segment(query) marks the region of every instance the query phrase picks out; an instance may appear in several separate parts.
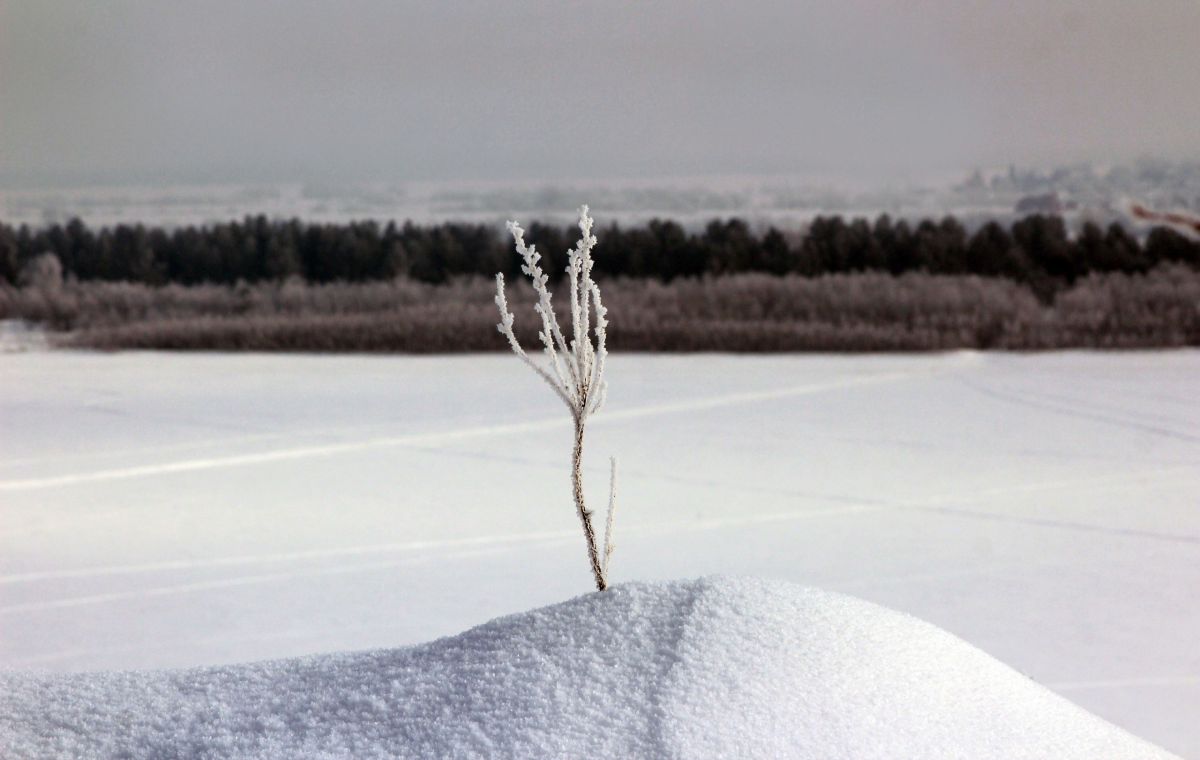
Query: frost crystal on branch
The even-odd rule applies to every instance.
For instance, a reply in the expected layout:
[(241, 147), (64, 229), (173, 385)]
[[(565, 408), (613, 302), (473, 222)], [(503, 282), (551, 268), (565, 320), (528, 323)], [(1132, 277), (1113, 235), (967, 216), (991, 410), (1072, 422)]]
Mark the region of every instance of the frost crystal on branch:
[(552, 297), (547, 286), (549, 278), (540, 266), (541, 255), (524, 241), (524, 229), (512, 220), (506, 225), (513, 237), (516, 249), (523, 259), (521, 271), (529, 277), (537, 298), (534, 308), (541, 320), (540, 338), (546, 358), (545, 367), (528, 355), (513, 332), (514, 315), (509, 311), (502, 273), (496, 276), (497, 288), (496, 303), (501, 315), (496, 329), (506, 337), (513, 351), (550, 385), (571, 411), (575, 429), (575, 443), (572, 460), (572, 481), (577, 512), (584, 530), (590, 563), (597, 589), (603, 591), (607, 586), (608, 559), (611, 554), (612, 513), (615, 506), (615, 463), (613, 459), (609, 506), (603, 551), (597, 548), (592, 513), (585, 505), (582, 484), (582, 451), (584, 426), (588, 418), (603, 406), (607, 388), (605, 379), (607, 311), (602, 302), (599, 288), (592, 279), (592, 250), (597, 240), (592, 234), (593, 221), (585, 204), (579, 211), (580, 240), (569, 253), (566, 271), (569, 287), (571, 330), (569, 342), (564, 336), (552, 306)]

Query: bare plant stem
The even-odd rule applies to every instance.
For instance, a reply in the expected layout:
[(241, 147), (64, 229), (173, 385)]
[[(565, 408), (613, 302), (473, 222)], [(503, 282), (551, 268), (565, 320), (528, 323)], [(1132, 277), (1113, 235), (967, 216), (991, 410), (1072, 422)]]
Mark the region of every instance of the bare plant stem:
[(576, 418), (574, 430), (575, 434), (572, 461), (572, 483), (577, 512), (583, 527), (589, 560), (595, 583), (598, 591), (604, 591), (608, 586), (596, 541), (596, 536), (592, 520), (593, 513), (587, 509), (585, 505), (582, 478), (582, 462), (584, 427), (582, 420)]
[(615, 463), (610, 485), (609, 516), (607, 521), (603, 558), (598, 547), (591, 511), (586, 508), (582, 478), (583, 437), (587, 418), (603, 406), (607, 384), (605, 380), (607, 310), (601, 301), (599, 288), (591, 278), (592, 264), (591, 251), (597, 239), (591, 234), (593, 221), (582, 205), (579, 225), (581, 237), (576, 247), (569, 252), (567, 269), (571, 310), (571, 340), (563, 335), (554, 312), (547, 284), (549, 277), (539, 264), (542, 256), (524, 242), (524, 231), (515, 221), (508, 224), (515, 246), (523, 259), (522, 272), (528, 276), (538, 298), (535, 309), (541, 317), (542, 328), (539, 334), (548, 361), (542, 366), (527, 354), (513, 331), (514, 315), (508, 310), (503, 274), (496, 274), (497, 291), (495, 301), (500, 313), (497, 329), (506, 337), (513, 351), (550, 386), (572, 412), (575, 436), (572, 458), (572, 484), (577, 513), (583, 528), (589, 561), (597, 591), (607, 589), (607, 572), (611, 547), (611, 516), (615, 498)]

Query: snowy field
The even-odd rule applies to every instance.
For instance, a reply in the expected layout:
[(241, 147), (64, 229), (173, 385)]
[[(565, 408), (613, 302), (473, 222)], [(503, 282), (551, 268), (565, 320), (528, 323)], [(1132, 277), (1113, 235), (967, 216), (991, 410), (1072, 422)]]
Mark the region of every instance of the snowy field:
[[(68, 670), (172, 667), (413, 644), (586, 592), (591, 584), (568, 488), (569, 419), (551, 392), (512, 356), (428, 358), (33, 352), (0, 355), (0, 667)], [(853, 595), (916, 615), (967, 640), (1094, 713), (1187, 758), (1200, 752), (1200, 403), (1200, 352), (842, 357), (615, 356), (611, 361), (609, 406), (588, 425), (589, 491), (598, 506), (606, 493), (607, 455), (622, 459), (613, 582), (734, 574), (783, 579)]]

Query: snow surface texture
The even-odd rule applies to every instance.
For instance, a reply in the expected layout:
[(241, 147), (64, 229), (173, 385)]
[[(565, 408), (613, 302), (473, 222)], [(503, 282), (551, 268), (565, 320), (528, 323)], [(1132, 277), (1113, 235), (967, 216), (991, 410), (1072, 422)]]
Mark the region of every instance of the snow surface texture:
[(753, 579), (714, 578), (661, 584), (630, 584), (486, 624), (463, 634), (415, 647), (192, 670), (62, 675), (0, 674), (0, 745), (6, 757), (404, 758), (550, 757), (673, 758), (759, 757), (866, 760), (870, 758), (1064, 759), (1167, 758), (1171, 755), (1087, 713), (952, 635), (918, 619), (839, 594)]
[[(568, 599), (591, 587), (569, 480), (570, 416), (527, 368), (507, 355), (432, 357), (25, 352), (0, 356), (0, 668), (70, 671), (195, 667), (412, 645), (461, 632), (481, 622)], [(621, 492), (611, 579), (648, 581), (719, 574), (776, 578), (844, 593), (916, 616), (952, 633), (1084, 708), (1183, 757), (1200, 759), (1200, 508), (1200, 404), (1195, 402), (1200, 351), (834, 356), (609, 355), (610, 399), (589, 425), (584, 487), (600, 501), (608, 483), (607, 453), (622, 457)]]

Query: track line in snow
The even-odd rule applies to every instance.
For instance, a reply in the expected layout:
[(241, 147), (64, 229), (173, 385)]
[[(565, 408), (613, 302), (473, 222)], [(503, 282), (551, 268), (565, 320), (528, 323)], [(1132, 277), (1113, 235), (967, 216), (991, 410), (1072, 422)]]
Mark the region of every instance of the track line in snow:
[[(286, 448), (229, 456), (191, 459), (163, 463), (33, 478), (0, 481), (0, 491), (25, 491), (98, 482), (164, 475), (340, 455), (384, 448), (436, 444), (481, 437), (532, 432), (570, 426), (570, 416), (561, 416), (527, 422), (467, 428), (453, 431), (381, 437), (361, 441)], [(882, 373), (822, 383), (808, 384), (764, 391), (733, 393), (712, 397), (648, 405), (602, 414), (591, 421), (593, 425), (619, 421), (774, 400), (902, 380), (928, 371)]]
[[(738, 483), (714, 478), (669, 474), (645, 470), (625, 469), (625, 476), (692, 486), (701, 485), (741, 494), (758, 494), (839, 504), (848, 504), (881, 509), (919, 511), (979, 519), (1005, 520), (1050, 528), (1069, 529), (1185, 543), (1200, 543), (1200, 536), (1098, 525), (1084, 522), (995, 513), (980, 509), (968, 509), (957, 505), (974, 503), (998, 496), (1068, 489), (1085, 490), (1100, 489), (1153, 478), (1157, 484), (1171, 475), (1194, 477), (1195, 465), (1170, 465), (1116, 474), (1105, 477), (1088, 476), (962, 491), (897, 501), (852, 494), (840, 494), (792, 488)], [(508, 455), (454, 452), (458, 456), (467, 456), (518, 463), (523, 465), (553, 467), (538, 460)], [(438, 448), (422, 449), (436, 454)]]
[(853, 377), (821, 383), (813, 383), (768, 390), (731, 393), (711, 397), (647, 405), (624, 410), (605, 411), (588, 421), (592, 424), (601, 424), (608, 421), (632, 419), (686, 411), (695, 411), (782, 399), (844, 389), (888, 383), (925, 375), (940, 374), (948, 370), (942, 368), (927, 370), (915, 370), (880, 373), (862, 377)]
[[(412, 552), (430, 552), (429, 557), (438, 559), (459, 556), (444, 550), (477, 550), (489, 552), (501, 551), (515, 546), (574, 542), (578, 540), (579, 529), (554, 531), (544, 531), (499, 535), (488, 535), (465, 538), (368, 545), (267, 554), (256, 554), (93, 567), (68, 570), (19, 573), (0, 576), (0, 585), (133, 574), (296, 562)], [(791, 510), (783, 512), (658, 523), (628, 527), (623, 534), (642, 536), (709, 530), (746, 525), (765, 524), (817, 517), (882, 510), (886, 507), (858, 505), (828, 509)], [(273, 575), (249, 576), (273, 579)], [(13, 608), (0, 608), (1, 613)]]
[[(247, 575), (138, 589), (23, 603), (0, 607), (0, 615), (43, 611), (217, 590), (304, 578), (357, 573), (448, 559), (461, 559), (503, 552), (515, 545), (550, 545), (571, 543), (577, 540), (578, 530), (522, 534), (505, 537), (478, 537), (467, 541), (476, 546), (462, 551), (361, 563)], [(675, 534), (692, 531), (704, 531), (734, 526), (775, 523), (842, 513), (879, 511), (879, 508), (852, 508), (798, 511), (743, 517), (718, 518), (682, 523), (667, 523), (630, 529), (625, 533), (634, 535)], [(115, 574), (158, 570), (167, 563), (154, 563), (150, 565), (91, 569), (91, 575)], [(26, 574), (24, 580), (62, 577), (86, 577), (86, 570), (66, 573)]]
[(122, 458), (168, 452), (185, 452), (223, 447), (320, 434), (304, 432), (266, 432), (262, 433), (197, 439), (183, 442), (136, 446), (128, 448), (77, 451), (47, 455), (8, 458), (0, 462), (0, 469), (7, 469), (47, 463), (60, 463), (65, 460), (76, 461)]
[(464, 551), (421, 557), (410, 557), (381, 561), (248, 575), (139, 589), (104, 593), (34, 602), (21, 603), (0, 608), (0, 615), (68, 608), (193, 593), (307, 578), (367, 572), (449, 559), (462, 559), (504, 551), (503, 546), (477, 548)]
[[(1166, 414), (1143, 410), (1136, 410), (1125, 407), (1116, 407), (1076, 396), (1048, 391), (1040, 388), (1032, 391), (1029, 387), (1016, 388), (1005, 386), (1003, 392), (1037, 400), (1044, 403), (1062, 405), (1088, 413), (1093, 413), (1120, 419), (1128, 420), (1137, 417), (1136, 422), (1169, 426), (1185, 420), (1180, 413)], [(1136, 392), (1141, 396), (1141, 390), (1129, 389), (1125, 392)], [(1186, 411), (1193, 411), (1192, 407), (1188, 406)]]
[[(240, 576), (150, 588), (18, 604), (0, 608), (0, 615), (74, 607), (190, 593), (290, 580), (298, 578), (366, 572), (436, 560), (458, 559), (502, 552), (517, 546), (566, 544), (577, 540), (578, 530), (564, 530), (434, 541), (427, 541), (262, 555), (249, 555), (203, 560), (175, 561), (1, 576), (0, 583), (13, 583), (53, 579), (87, 577), (173, 570), (332, 558), (367, 554), (453, 548), (461, 550), (381, 561)], [(875, 503), (824, 509), (795, 510), (755, 515), (743, 515), (632, 526), (624, 534), (642, 537), (695, 532), (787, 522), (810, 518), (913, 509), (912, 505)], [(1122, 534), (1178, 540), (1182, 537), (1136, 531), (1117, 531)], [(1112, 532), (1096, 526), (1052, 525)], [(968, 574), (988, 571), (980, 568), (967, 569)], [(866, 582), (870, 579), (852, 579), (844, 583)]]
[(1126, 482), (1180, 474), (1193, 475), (1197, 472), (1195, 466), (1190, 464), (1184, 465), (1169, 464), (1163, 466), (1127, 472), (1123, 472), (1101, 477), (1090, 475), (1085, 476), (976, 489), (964, 492), (951, 492), (928, 499), (913, 502), (908, 506), (934, 506), (981, 499), (1017, 493), (1030, 493), (1068, 488), (1095, 488), (1122, 484)]
[(1178, 431), (1164, 426), (1086, 410), (1060, 404), (1034, 400), (1024, 396), (1004, 390), (1000, 390), (968, 379), (960, 375), (957, 379), (963, 385), (979, 394), (1007, 403), (1047, 411), (1066, 416), (1093, 421), (1127, 430), (1135, 430), (1194, 443), (1200, 443), (1200, 436)]
[(556, 418), (529, 422), (461, 429), (456, 431), (383, 437), (353, 442), (286, 448), (232, 456), (183, 460), (158, 464), (102, 470), (40, 478), (0, 481), (0, 491), (26, 491), (59, 486), (153, 476), (330, 456), (384, 448), (437, 443), (482, 436), (536, 431), (567, 426), (571, 420)]
[[(1197, 537), (1094, 525), (1086, 523), (997, 514), (951, 506), (982, 498), (1015, 493), (1083, 487), (1105, 487), (1130, 480), (1180, 472), (1191, 472), (1190, 468), (1167, 467), (1101, 478), (1065, 479), (947, 494), (930, 498), (890, 501), (844, 494), (832, 494), (753, 486), (754, 491), (784, 496), (816, 499), (841, 505), (832, 508), (791, 510), (755, 515), (743, 515), (630, 526), (626, 534), (648, 535), (766, 524), (803, 518), (890, 511), (916, 511), (940, 513), (950, 516), (1023, 522), (1044, 527), (1069, 529), (1189, 543), (1200, 543)], [(268, 564), (411, 552), (452, 550), (473, 547), (500, 547), (546, 541), (575, 540), (578, 530), (561, 530), (387, 543), (263, 554), (252, 554), (103, 566), (65, 570), (28, 572), (0, 576), (0, 585), (54, 580)], [(679, 482), (743, 490), (742, 486), (714, 479), (651, 475)]]
[(1140, 529), (1098, 525), (1075, 521), (1004, 514), (941, 506), (912, 506), (907, 509), (946, 514), (966, 518), (1072, 530), (1076, 531), (1100, 533), (1110, 535), (1142, 538), (1162, 541), (1200, 545), (1200, 536), (1166, 533)]
[(48, 463), (79, 462), (116, 459), (181, 452), (194, 452), (198, 450), (227, 448), (238, 445), (310, 439), (317, 441), (324, 439), (348, 439), (386, 430), (387, 424), (396, 422), (402, 418), (398, 417), (378, 418), (372, 422), (289, 430), (279, 430), (248, 433), (242, 435), (200, 438), (156, 445), (141, 445), (124, 448), (106, 448), (102, 450), (87, 450), (45, 455), (7, 458), (0, 462), (0, 470)]
[(1065, 489), (1093, 489), (1119, 485), (1132, 481), (1176, 475), (1194, 476), (1195, 467), (1173, 465), (1101, 477), (1073, 478), (975, 490), (957, 494), (953, 493), (896, 504), (897, 508), (975, 519), (1026, 524), (1035, 526), (1192, 544), (1200, 544), (1200, 536), (1100, 525), (1078, 521), (1000, 513), (981, 509), (969, 509), (958, 505), (971, 503), (997, 496)]
[(1062, 692), (1138, 687), (1179, 686), (1200, 686), (1200, 675), (1182, 675), (1180, 676), (1155, 676), (1085, 681), (1045, 683), (1041, 684), (1051, 690)]
[(943, 581), (956, 578), (968, 578), (976, 576), (986, 576), (1016, 569), (1026, 570), (1032, 567), (1053, 567), (1062, 565), (1059, 561), (1030, 562), (1022, 560), (1020, 561), (996, 562), (952, 569), (916, 572), (899, 575), (885, 575), (863, 576), (822, 582), (822, 587), (834, 590), (895, 585), (904, 585)]
[(574, 538), (579, 534), (578, 530), (533, 532), (520, 534), (475, 536), (467, 538), (400, 542), (263, 554), (252, 554), (93, 567), (70, 570), (20, 573), (0, 576), (0, 584), (8, 584), (52, 580), (135, 574), (141, 573), (200, 569), (356, 557), (372, 555), (483, 547), (504, 547), (516, 543), (534, 543), (542, 541)]
[[(318, 624), (309, 629), (289, 628), (251, 633), (226, 633), (189, 638), (179, 641), (140, 641), (135, 644), (115, 646), (79, 647), (6, 658), (1, 668), (37, 668), (71, 659), (88, 658), (94, 661), (96, 657), (137, 652), (168, 652), (178, 647), (193, 652), (208, 648), (225, 646), (231, 644), (277, 642), (299, 642), (328, 639), (329, 629)], [(405, 637), (397, 632), (403, 627), (395, 623), (370, 625), (338, 626), (338, 634), (370, 634), (390, 642), (385, 646), (398, 646), (402, 648), (423, 642), (414, 640), (409, 644), (394, 642)], [(336, 647), (307, 647), (308, 651), (329, 651)], [(379, 634), (392, 634), (385, 637)]]

